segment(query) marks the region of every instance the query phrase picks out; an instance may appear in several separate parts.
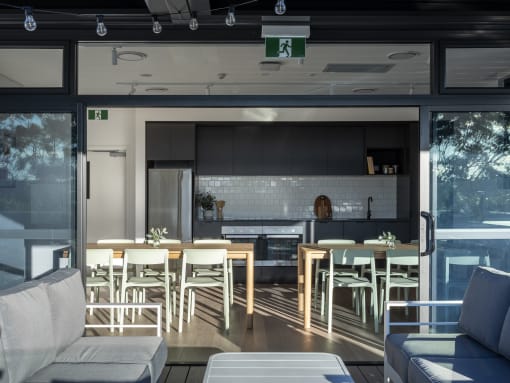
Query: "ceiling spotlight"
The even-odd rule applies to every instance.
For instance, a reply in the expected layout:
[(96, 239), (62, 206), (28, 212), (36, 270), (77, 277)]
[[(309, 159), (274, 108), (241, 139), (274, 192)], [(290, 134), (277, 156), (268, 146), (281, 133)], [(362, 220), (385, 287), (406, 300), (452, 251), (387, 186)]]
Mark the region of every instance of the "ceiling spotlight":
[(97, 27), (96, 28), (96, 32), (98, 36), (102, 37), (106, 36), (107, 32), (108, 32), (106, 27), (103, 21), (103, 16), (101, 15), (97, 15), (96, 18)]
[(153, 25), (152, 30), (154, 34), (160, 34), (162, 31), (162, 26), (158, 19), (157, 15), (153, 15), (152, 17)]
[(199, 26), (197, 18), (196, 12), (192, 12), (191, 14), (191, 18), (189, 22), (189, 26), (190, 30), (195, 31), (199, 28)]
[(230, 6), (228, 10), (227, 17), (226, 15), (225, 21), (226, 25), (230, 27), (234, 26), (236, 21), (235, 16), (235, 11), (234, 7)]
[(286, 10), (286, 6), (284, 0), (277, 0), (274, 10), (276, 15), (281, 15), (285, 14)]
[(32, 9), (31, 7), (24, 7), (25, 17), (24, 23), (24, 27), (27, 31), (32, 32), (36, 30), (37, 26), (37, 24), (33, 16)]

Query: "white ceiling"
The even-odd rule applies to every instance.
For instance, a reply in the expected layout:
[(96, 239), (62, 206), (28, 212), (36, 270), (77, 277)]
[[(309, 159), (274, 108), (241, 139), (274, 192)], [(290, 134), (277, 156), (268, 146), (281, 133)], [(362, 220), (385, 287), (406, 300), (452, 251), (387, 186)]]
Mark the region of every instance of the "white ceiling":
[[(80, 43), (78, 53), (78, 94), (123, 95), (131, 94), (140, 95), (160, 94), (175, 95), (347, 95), (368, 93), (375, 94), (429, 94), (430, 49), (428, 44), (308, 44), (305, 59), (265, 59), (264, 44), (184, 44)], [(388, 64), (393, 65), (386, 73), (364, 72), (322, 72), (327, 64)], [(117, 65), (113, 65), (114, 47), (117, 54), (127, 51), (137, 51), (147, 55), (146, 59), (136, 62), (117, 59)], [(407, 51), (417, 52), (416, 56), (406, 60), (393, 60), (387, 57), (390, 53)], [(280, 61), (280, 70), (272, 71), (261, 68), (260, 61)]]

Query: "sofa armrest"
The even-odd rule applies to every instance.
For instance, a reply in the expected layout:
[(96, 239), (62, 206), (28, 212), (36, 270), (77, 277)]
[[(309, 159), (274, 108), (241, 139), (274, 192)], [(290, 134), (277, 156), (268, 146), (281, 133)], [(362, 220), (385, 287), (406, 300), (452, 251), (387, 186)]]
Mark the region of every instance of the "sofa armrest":
[(385, 302), (384, 325), (384, 339), (390, 332), (391, 326), (418, 326), (425, 325), (453, 325), (458, 324), (458, 321), (452, 322), (438, 322), (434, 321), (422, 322), (391, 322), (390, 312), (391, 308), (396, 307), (440, 307), (457, 306), (462, 305), (463, 300), (440, 300), (438, 301), (389, 301)]
[(123, 329), (124, 327), (129, 328), (156, 328), (157, 336), (161, 337), (162, 309), (162, 303), (138, 303), (140, 304), (132, 303), (106, 303), (102, 304), (94, 303), (86, 304), (86, 308), (96, 308), (117, 309), (121, 309), (130, 308), (135, 309), (139, 308), (146, 309), (156, 309), (156, 317), (157, 319), (156, 324), (89, 324), (85, 324), (85, 328), (116, 328)]

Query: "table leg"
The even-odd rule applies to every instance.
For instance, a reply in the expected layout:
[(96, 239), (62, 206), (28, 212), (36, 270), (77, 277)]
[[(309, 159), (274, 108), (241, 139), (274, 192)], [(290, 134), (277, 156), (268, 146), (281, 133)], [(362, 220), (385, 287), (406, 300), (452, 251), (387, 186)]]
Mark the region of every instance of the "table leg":
[(297, 254), (298, 252), (297, 265), (297, 280), (298, 302), (298, 311), (301, 312), (304, 310), (304, 281), (303, 258), (303, 252), (302, 248), (298, 245)]
[(311, 288), (312, 282), (311, 284), (312, 276), (312, 258), (309, 256), (304, 258), (304, 320), (304, 328), (308, 330), (311, 326)]
[(246, 259), (246, 329), (253, 329), (253, 323), (254, 301), (254, 252), (248, 252)]

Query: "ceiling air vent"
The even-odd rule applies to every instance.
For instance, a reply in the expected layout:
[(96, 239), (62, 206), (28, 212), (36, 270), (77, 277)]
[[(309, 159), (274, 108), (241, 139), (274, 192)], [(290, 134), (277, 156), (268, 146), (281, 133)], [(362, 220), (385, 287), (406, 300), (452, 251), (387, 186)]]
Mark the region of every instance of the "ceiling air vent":
[(277, 61), (263, 61), (259, 62), (259, 67), (261, 71), (279, 71), (281, 66), (281, 62)]
[(323, 72), (346, 73), (385, 73), (392, 69), (396, 64), (333, 64), (329, 63), (331, 64), (327, 64), (323, 71)]

